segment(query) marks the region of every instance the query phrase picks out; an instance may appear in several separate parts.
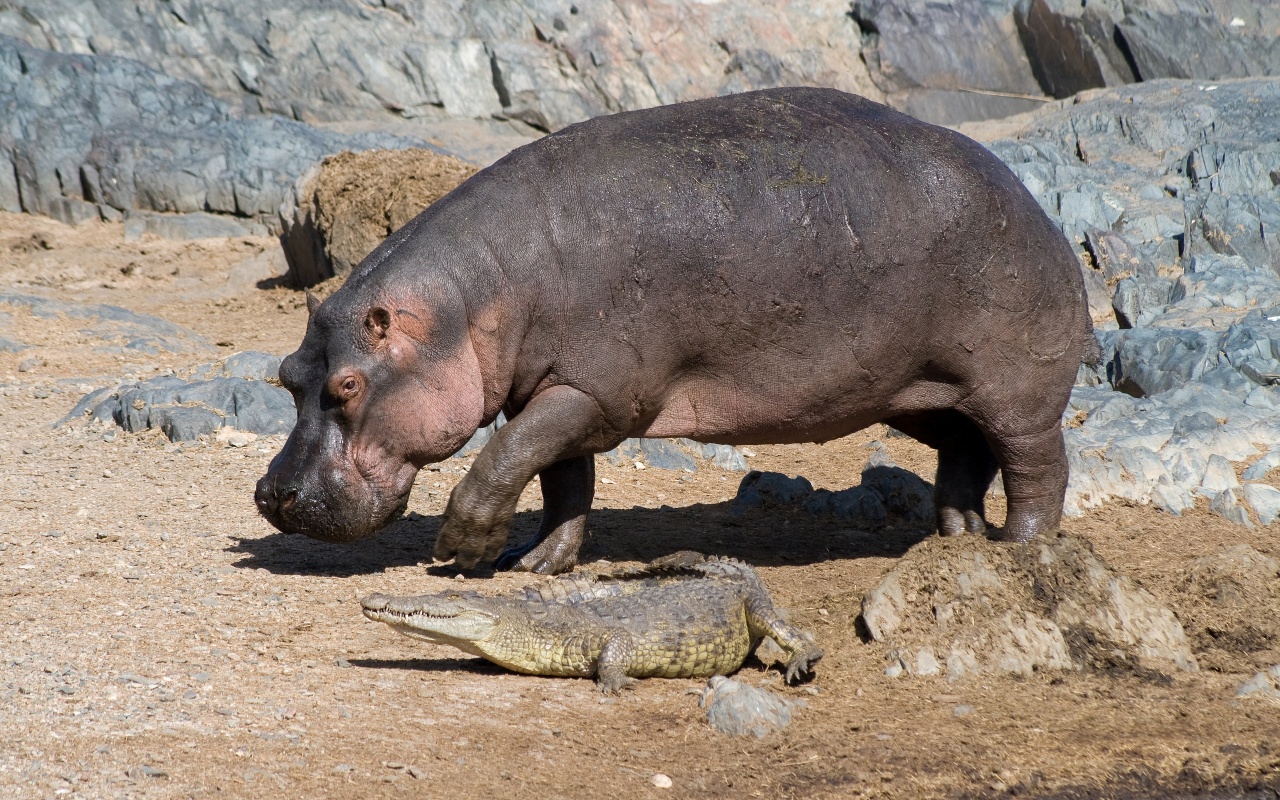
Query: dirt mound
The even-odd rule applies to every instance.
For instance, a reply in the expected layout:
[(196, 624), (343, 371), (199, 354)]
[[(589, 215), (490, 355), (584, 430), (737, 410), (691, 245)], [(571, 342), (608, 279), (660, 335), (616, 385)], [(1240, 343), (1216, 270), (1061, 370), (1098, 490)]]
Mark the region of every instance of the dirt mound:
[(329, 157), (299, 180), (295, 220), (282, 239), (293, 279), (301, 285), (310, 285), (334, 276), (343, 277), (389, 235), (479, 170), (475, 165), (425, 149), (374, 150), (358, 153), (346, 152)]
[(1200, 660), (1207, 669), (1224, 672), (1243, 672), (1280, 662), (1280, 564), (1246, 544), (1239, 544), (1212, 555), (1196, 559), (1179, 577), (1173, 604)]
[(975, 673), (996, 672), (1027, 675), (1042, 670), (1126, 670), (1149, 675), (1175, 668), (1193, 672), (1197, 667), (1178, 619), (1149, 593), (1109, 567), (1084, 539), (1067, 535), (1038, 540), (1027, 546), (1012, 546), (969, 535), (951, 538), (932, 537), (916, 545), (862, 600), (862, 621), (872, 638), (889, 646), (890, 665), (886, 674), (946, 675), (951, 681)]

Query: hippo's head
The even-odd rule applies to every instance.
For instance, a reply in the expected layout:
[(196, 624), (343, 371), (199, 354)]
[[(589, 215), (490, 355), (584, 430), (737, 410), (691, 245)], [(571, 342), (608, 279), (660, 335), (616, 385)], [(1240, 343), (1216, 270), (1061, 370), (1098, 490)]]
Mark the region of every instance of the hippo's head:
[(356, 286), (351, 282), (322, 305), (309, 300), (311, 315), (301, 348), (283, 360), (279, 372), (281, 382), (293, 395), (297, 409), (297, 425), (257, 486), (255, 498), (259, 512), (277, 528), (332, 542), (352, 541), (373, 534), (404, 511), (416, 473), (422, 466), (449, 457), (474, 433), (484, 414), (481, 373), (468, 331), (466, 309), (453, 286), (391, 287), (367, 280)]

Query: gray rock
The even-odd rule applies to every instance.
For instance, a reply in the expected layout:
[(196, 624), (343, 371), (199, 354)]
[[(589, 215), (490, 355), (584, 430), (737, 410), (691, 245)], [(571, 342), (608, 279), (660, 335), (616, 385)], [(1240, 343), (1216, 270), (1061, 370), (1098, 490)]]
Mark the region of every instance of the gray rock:
[(1136, 77), (1117, 41), (1115, 21), (1106, 4), (1073, 2), (1061, 0), (1031, 0), (1017, 5), (1016, 15), (1019, 31), (1035, 76), (1046, 93), (1058, 98), (1069, 97), (1087, 89), (1132, 83)]
[(545, 0), (460, 5), (430, 0), (419, 3), (369, 3), (358, 0), (264, 0), (247, 16), (233, 0), (211, 0), (195, 5), (143, 0), (141, 7), (128, 0), (15, 0), (13, 11), (0, 16), (0, 30), (36, 46), (66, 52), (110, 54), (135, 60), (155, 71), (199, 86), (234, 108), (313, 122), (334, 123), (415, 124), (420, 130), (452, 119), (501, 116), (552, 129), (598, 114), (770, 86), (808, 84), (875, 93), (859, 55), (859, 30), (839, 0), (773, 3), (737, 0), (727, 7), (685, 3), (670, 7), (612, 0), (580, 0), (571, 6)]
[(232, 218), (200, 212), (180, 214), (161, 214), (131, 211), (125, 218), (124, 241), (136, 241), (146, 234), (172, 240), (186, 240), (206, 238), (247, 236), (253, 234), (261, 235), (266, 233), (266, 228), (256, 231)]
[(1209, 457), (1204, 475), (1200, 483), (1200, 492), (1209, 497), (1220, 497), (1222, 492), (1237, 489), (1240, 485), (1230, 461), (1217, 453)]
[(264, 380), (278, 373), (279, 357), (252, 351), (233, 355), (223, 360), (194, 368), (190, 379), (173, 376), (163, 376), (144, 381), (117, 385), (89, 393), (57, 425), (78, 421), (113, 422), (131, 433), (153, 428), (161, 429), (171, 441), (187, 441), (211, 434), (224, 427), (265, 435), (285, 434), (291, 431), (297, 419), (292, 396), (285, 390)]
[(48, 212), (50, 217), (65, 224), (75, 226), (87, 221), (100, 219), (98, 205), (73, 198), (59, 197), (50, 201)]
[[(912, 472), (897, 466), (884, 451), (876, 450), (863, 468), (860, 488), (874, 493), (882, 499), (884, 509), (895, 514), (912, 523), (931, 523), (935, 517), (933, 498), (933, 486)], [(874, 516), (859, 516), (865, 519), (874, 519)]]
[(1148, 8), (1134, 8), (1126, 4), (1127, 12), (1117, 27), (1135, 67), (1137, 77), (1145, 81), (1163, 78), (1219, 79), (1263, 75), (1280, 75), (1280, 43), (1274, 33), (1274, 17), (1270, 29), (1255, 26), (1248, 32), (1233, 30), (1229, 20), (1222, 20), (1212, 13), (1206, 13), (1203, 4), (1183, 1), (1159, 4), (1155, 2), (1144, 3)]
[(766, 689), (758, 688), (724, 676), (714, 676), (709, 681), (700, 698), (700, 706), (705, 709), (709, 725), (719, 732), (735, 736), (752, 736), (762, 738), (789, 725), (792, 718), (792, 708), (796, 703), (780, 698)]
[(204, 435), (211, 435), (223, 426), (223, 418), (212, 410), (201, 408), (179, 407), (154, 407), (148, 419), (149, 427), (159, 427), (169, 440), (174, 442), (195, 440)]
[[(277, 211), (295, 179), (324, 155), (350, 148), (428, 146), (424, 141), (374, 133), (343, 134), (276, 116), (246, 115), (197, 86), (123, 58), (53, 53), (0, 35), (0, 117), (7, 121), (0, 143), (0, 175), (12, 168), (23, 210), (76, 221), (99, 215), (99, 206), (120, 211), (169, 212), (166, 216), (143, 215), (128, 222), (131, 237), (147, 231), (174, 239), (254, 232), (253, 226), (207, 215), (206, 211), (256, 220), (261, 229), (278, 230)], [(155, 18), (171, 16), (157, 8)]]
[(1255, 481), (1263, 479), (1273, 470), (1280, 465), (1280, 449), (1272, 449), (1270, 452), (1252, 464), (1243, 472), (1242, 477), (1247, 481)]
[(683, 450), (676, 441), (664, 439), (646, 439), (640, 439), (640, 451), (646, 464), (661, 469), (683, 469), (692, 471), (697, 469), (697, 463), (691, 455)]
[[(907, 0), (856, 0), (851, 11), (863, 31), (863, 54), (871, 70), (871, 75), (890, 105), (927, 121), (944, 124), (1009, 115), (1039, 107), (1040, 86), (1034, 79), (1008, 7), (998, 11), (980, 0), (957, 0), (947, 3), (920, 3)], [(967, 46), (955, 47), (962, 40)]]
[(1169, 281), (1157, 278), (1151, 279), (1141, 279), (1133, 277), (1125, 277), (1117, 283), (1113, 297), (1112, 306), (1117, 322), (1122, 329), (1133, 328), (1150, 323), (1163, 311), (1170, 297), (1171, 289)]
[(888, 509), (882, 495), (873, 489), (865, 486), (858, 486), (832, 493), (826, 509), (820, 512), (811, 511), (810, 513), (828, 513), (843, 521), (879, 524), (887, 520)]
[(1261, 524), (1268, 527), (1280, 517), (1280, 490), (1265, 484), (1249, 483), (1244, 485), (1242, 490), (1244, 502), (1251, 508)]
[[(98, 343), (97, 349), (108, 352), (153, 354), (163, 351), (175, 353), (203, 353), (214, 349), (210, 343), (197, 333), (158, 317), (138, 313), (116, 306), (101, 304), (83, 304), (9, 292), (0, 292), (0, 305), (23, 306), (37, 319), (53, 319), (66, 318), (87, 324), (80, 332)], [(4, 328), (9, 319), (0, 314), (0, 331)], [(14, 346), (24, 348), (28, 343), (15, 341)]]

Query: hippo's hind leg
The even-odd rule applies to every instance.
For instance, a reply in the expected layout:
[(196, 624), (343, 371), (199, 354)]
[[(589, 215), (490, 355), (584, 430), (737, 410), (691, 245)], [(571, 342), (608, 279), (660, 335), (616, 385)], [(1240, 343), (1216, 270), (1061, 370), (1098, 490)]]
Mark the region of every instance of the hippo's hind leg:
[(935, 483), (935, 507), (939, 532), (947, 536), (968, 532), (983, 533), (986, 529), (984, 498), (997, 471), (997, 461), (981, 430), (967, 417), (954, 409), (903, 415), (885, 421), (889, 424), (938, 451), (938, 466)]
[(577, 564), (578, 553), (584, 537), (587, 516), (593, 500), (595, 475), (593, 454), (560, 461), (539, 473), (543, 502), (543, 514), (538, 534), (526, 544), (508, 547), (494, 564), (498, 570), (517, 570), (545, 574), (556, 574), (569, 571)]
[(1039, 534), (1056, 530), (1060, 524), (1069, 471), (1060, 423), (1055, 419), (1050, 427), (1040, 432), (1012, 434), (992, 434), (992, 441), (1002, 474), (1008, 509), (1001, 538), (1008, 541), (1025, 542)]

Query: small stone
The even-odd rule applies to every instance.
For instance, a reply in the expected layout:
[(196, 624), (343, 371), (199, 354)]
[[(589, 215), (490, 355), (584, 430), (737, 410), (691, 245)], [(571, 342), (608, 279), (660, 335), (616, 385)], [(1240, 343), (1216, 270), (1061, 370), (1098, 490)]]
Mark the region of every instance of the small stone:
[(349, 668), (353, 665), (346, 659), (342, 657), (337, 657), (335, 661), (336, 666), (340, 668)]
[(18, 372), (28, 372), (34, 369), (44, 366), (46, 363), (44, 359), (37, 357), (29, 357), (21, 361), (18, 366)]
[(1213, 512), (1236, 524), (1252, 527), (1252, 523), (1249, 518), (1247, 510), (1244, 505), (1240, 503), (1238, 496), (1238, 490), (1229, 488), (1223, 490), (1216, 495), (1208, 507)]
[(409, 765), (405, 767), (405, 772), (415, 779), (421, 779), (425, 778), (427, 774), (426, 771), (413, 765)]
[(667, 789), (673, 787), (673, 781), (669, 776), (663, 773), (657, 773), (652, 776), (650, 782), (656, 787), (662, 789)]
[(256, 441), (258, 437), (256, 434), (231, 428), (222, 428), (217, 431), (216, 440), (224, 443), (233, 448), (243, 448)]
[(963, 717), (973, 713), (974, 709), (973, 706), (966, 704), (958, 704), (953, 709), (953, 715), (957, 717)]
[(114, 428), (104, 432), (101, 437), (104, 442), (110, 443), (115, 441), (119, 432)]
[(1268, 674), (1263, 672), (1257, 672), (1252, 678), (1240, 686), (1236, 693), (1236, 697), (1245, 697), (1250, 695), (1271, 696), (1277, 694), (1276, 688)]
[(884, 676), (891, 678), (897, 678), (901, 676), (904, 671), (902, 667), (899, 663), (893, 663), (884, 670)]

